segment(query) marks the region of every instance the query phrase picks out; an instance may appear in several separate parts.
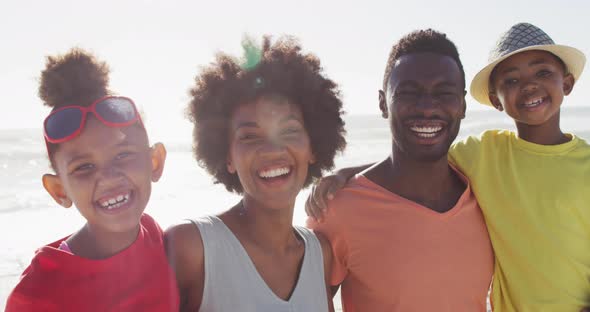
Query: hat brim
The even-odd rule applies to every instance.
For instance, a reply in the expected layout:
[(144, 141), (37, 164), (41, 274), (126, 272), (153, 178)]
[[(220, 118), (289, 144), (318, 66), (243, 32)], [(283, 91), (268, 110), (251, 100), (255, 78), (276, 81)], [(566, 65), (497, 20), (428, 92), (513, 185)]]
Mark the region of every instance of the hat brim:
[(586, 60), (584, 53), (577, 49), (569, 46), (551, 44), (553, 45), (538, 45), (525, 47), (514, 51), (503, 56), (490, 63), (477, 73), (474, 77), (470, 85), (470, 93), (479, 103), (491, 106), (493, 106), (489, 99), (489, 81), (490, 75), (493, 70), (498, 64), (512, 55), (526, 51), (535, 50), (547, 51), (557, 56), (564, 62), (567, 71), (573, 75), (575, 81), (577, 81), (583, 71)]

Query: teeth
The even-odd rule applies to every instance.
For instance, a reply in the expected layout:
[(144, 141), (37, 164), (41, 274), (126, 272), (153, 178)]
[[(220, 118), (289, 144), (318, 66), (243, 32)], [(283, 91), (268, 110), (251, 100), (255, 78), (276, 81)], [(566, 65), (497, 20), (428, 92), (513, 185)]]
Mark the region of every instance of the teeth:
[(440, 126), (413, 126), (409, 128), (413, 131), (423, 133), (434, 133), (439, 131), (443, 128)]
[(542, 97), (541, 99), (532, 100), (525, 103), (524, 104), (525, 106), (530, 107), (536, 106), (542, 103), (543, 101)]
[(409, 128), (413, 131), (425, 134), (434, 134), (439, 131), (442, 130), (442, 126), (423, 126), (425, 127), (419, 126), (413, 126)]
[(102, 207), (107, 209), (109, 210), (114, 209), (120, 207), (128, 201), (129, 199), (130, 194), (127, 194), (123, 195), (119, 195), (115, 198), (111, 198), (103, 201), (99, 203)]
[(286, 168), (279, 168), (261, 172), (260, 175), (261, 177), (266, 178), (271, 178), (279, 176), (288, 174), (289, 173), (289, 169), (285, 167)]
[(418, 136), (426, 138), (430, 138), (436, 136), (436, 133), (418, 133)]
[(418, 137), (425, 138), (431, 138), (436, 136), (443, 128), (442, 126), (410, 126), (410, 130), (414, 132)]

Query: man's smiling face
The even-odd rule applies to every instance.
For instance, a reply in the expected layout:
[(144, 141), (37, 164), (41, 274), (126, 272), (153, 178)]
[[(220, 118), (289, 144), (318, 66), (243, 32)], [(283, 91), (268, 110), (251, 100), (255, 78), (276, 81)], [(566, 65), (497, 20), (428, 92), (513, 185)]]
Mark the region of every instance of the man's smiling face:
[(462, 75), (459, 67), (453, 58), (439, 54), (427, 52), (407, 54), (399, 58), (392, 69), (387, 90), (381, 93), (380, 107), (384, 115), (388, 117), (393, 137), (394, 150), (417, 160), (428, 161), (434, 161), (446, 157), (448, 150), (458, 133), (461, 121), (464, 117), (465, 112), (464, 85)]

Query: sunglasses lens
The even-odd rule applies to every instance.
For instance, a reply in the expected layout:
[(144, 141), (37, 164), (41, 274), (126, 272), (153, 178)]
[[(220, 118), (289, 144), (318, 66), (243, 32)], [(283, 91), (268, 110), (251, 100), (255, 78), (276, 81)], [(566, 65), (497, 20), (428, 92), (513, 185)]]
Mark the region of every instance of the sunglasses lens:
[(81, 110), (77, 108), (68, 108), (51, 115), (46, 121), (45, 126), (45, 131), (48, 137), (52, 139), (57, 140), (65, 138), (72, 134), (79, 129), (83, 114)]
[(104, 119), (109, 122), (114, 123), (125, 123), (130, 121), (134, 119), (136, 115), (135, 109), (132, 103), (128, 99), (122, 98), (109, 98), (96, 105), (96, 112)]

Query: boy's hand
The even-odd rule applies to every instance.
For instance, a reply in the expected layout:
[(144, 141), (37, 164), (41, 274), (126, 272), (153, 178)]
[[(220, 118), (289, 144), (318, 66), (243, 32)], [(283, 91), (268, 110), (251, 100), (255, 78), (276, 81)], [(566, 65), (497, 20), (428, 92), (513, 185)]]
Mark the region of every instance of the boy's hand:
[(335, 193), (345, 185), (348, 179), (344, 176), (337, 174), (322, 177), (313, 187), (305, 203), (305, 210), (308, 216), (313, 217), (317, 222), (322, 222), (324, 217), (327, 212), (327, 201), (333, 199)]

